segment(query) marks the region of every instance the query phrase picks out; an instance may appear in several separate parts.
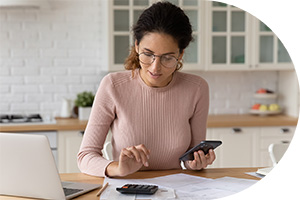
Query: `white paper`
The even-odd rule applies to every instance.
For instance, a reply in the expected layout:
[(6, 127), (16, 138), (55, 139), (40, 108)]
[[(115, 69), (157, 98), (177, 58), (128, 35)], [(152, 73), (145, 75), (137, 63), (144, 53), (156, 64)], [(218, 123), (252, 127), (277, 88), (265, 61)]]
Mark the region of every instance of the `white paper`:
[(264, 178), (265, 176), (266, 175), (261, 175), (255, 172), (246, 172), (248, 173), (244, 173), (258, 178)]
[(222, 177), (224, 178), (215, 179), (214, 182), (207, 186), (210, 188), (218, 189), (222, 190), (236, 192), (234, 193), (239, 192), (249, 187), (257, 182), (257, 180), (247, 179), (236, 178), (230, 177)]
[[(115, 190), (110, 190), (109, 194), (108, 195), (107, 199), (112, 200), (134, 200), (136, 199), (136, 195), (132, 194), (122, 194), (120, 193)], [(100, 198), (101, 200), (101, 197)]]
[(136, 184), (153, 184), (159, 186), (159, 190), (153, 195), (136, 195), (135, 199), (151, 199), (155, 200), (164, 199), (172, 200), (179, 199), (189, 200), (200, 199), (206, 200), (220, 198), (228, 196), (234, 194), (243, 190), (258, 182), (255, 180), (226, 177), (216, 179), (212, 179), (189, 175), (181, 173), (177, 174), (170, 175), (147, 179), (117, 179), (105, 178), (104, 183), (109, 182), (108, 188), (104, 191), (100, 197), (100, 199), (110, 199), (109, 196), (111, 192), (114, 193), (116, 192), (116, 187), (120, 187), (124, 185), (129, 183)]

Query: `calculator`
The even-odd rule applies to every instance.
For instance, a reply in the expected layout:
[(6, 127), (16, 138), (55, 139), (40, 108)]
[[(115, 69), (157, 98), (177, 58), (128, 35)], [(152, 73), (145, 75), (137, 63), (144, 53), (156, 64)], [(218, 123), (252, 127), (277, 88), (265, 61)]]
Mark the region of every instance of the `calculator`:
[(136, 184), (126, 184), (119, 188), (117, 188), (115, 189), (121, 193), (126, 194), (146, 194), (151, 195), (155, 193), (158, 189), (158, 186), (154, 185)]

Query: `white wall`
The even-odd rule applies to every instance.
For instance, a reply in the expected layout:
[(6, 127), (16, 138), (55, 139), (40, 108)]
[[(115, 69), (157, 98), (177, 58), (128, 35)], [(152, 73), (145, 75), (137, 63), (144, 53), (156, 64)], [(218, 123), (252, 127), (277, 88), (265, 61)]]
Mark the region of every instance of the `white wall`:
[(107, 42), (107, 35), (105, 27), (107, 22), (105, 1), (91, 0), (51, 0), (51, 9), (47, 10), (18, 8), (18, 9), (7, 8), (7, 9), (0, 8), (0, 68), (1, 72), (0, 83), (1, 98), (0, 103), (0, 113), (28, 113), (41, 112), (46, 114), (57, 115), (60, 113), (60, 108), (63, 97), (72, 98), (74, 99), (77, 93), (86, 90), (95, 92), (101, 79), (107, 68), (108, 63), (106, 54)]
[(278, 99), (280, 104), (283, 105), (289, 105), (285, 107), (285, 112), (286, 114), (291, 116), (298, 117), (299, 115), (299, 107), (300, 109), (299, 98), (300, 95), (299, 90), (299, 85), (297, 76), (295, 72), (289, 71), (284, 71), (279, 73), (279, 80), (280, 84), (278, 90), (280, 94)]
[[(0, 9), (0, 96), (0, 113), (34, 113), (38, 112), (44, 115), (59, 116), (63, 97), (74, 99), (77, 93), (86, 90), (95, 92), (102, 77), (107, 73), (108, 66), (107, 41), (107, 13), (106, 1), (94, 0), (51, 0), (52, 9), (48, 10), (26, 9)], [(211, 95), (210, 114), (237, 113), (247, 113), (250, 106), (254, 103), (253, 93), (262, 86), (276, 91), (278, 91), (278, 72), (197, 72), (209, 82)]]

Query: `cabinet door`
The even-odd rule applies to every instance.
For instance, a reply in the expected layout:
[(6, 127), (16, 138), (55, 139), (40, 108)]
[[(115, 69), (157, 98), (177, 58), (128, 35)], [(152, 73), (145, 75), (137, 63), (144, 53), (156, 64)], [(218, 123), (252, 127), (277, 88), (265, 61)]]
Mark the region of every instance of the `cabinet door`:
[(130, 51), (130, 47), (134, 44), (133, 38), (131, 32), (132, 25), (135, 24), (142, 11), (146, 8), (151, 4), (151, 0), (114, 0), (109, 2), (109, 9), (110, 13), (109, 18), (111, 20), (109, 29), (110, 43), (111, 48), (110, 55), (111, 53), (110, 60), (110, 70), (115, 71), (124, 69), (124, 62), (128, 55)]
[(268, 150), (269, 145), (273, 143), (288, 143), (292, 140), (296, 127), (290, 126), (286, 127), (263, 127), (261, 128), (260, 141), (260, 149), (258, 157), (258, 164), (257, 166), (261, 167), (265, 167), (272, 166), (273, 165), (271, 160), (270, 157)]
[(58, 134), (58, 155), (59, 173), (76, 173), (80, 172), (80, 171), (77, 166), (77, 154), (79, 150), (81, 144), (82, 138), (82, 133), (79, 131), (59, 131)]
[(223, 144), (215, 150), (217, 158), (215, 164), (211, 167), (251, 167), (255, 165), (255, 157), (256, 151), (255, 151), (257, 143), (257, 135), (259, 135), (259, 128), (251, 128), (244, 127), (240, 128), (212, 128), (208, 133), (207, 139), (222, 140)]
[(185, 50), (183, 59), (184, 63), (184, 70), (203, 70), (204, 68), (204, 44), (203, 35), (204, 31), (204, 27), (202, 24), (203, 20), (203, 16), (204, 16), (201, 11), (203, 10), (203, 1), (189, 0), (182, 0), (178, 2), (178, 4), (184, 11), (189, 18), (192, 26), (193, 34), (193, 39)]
[[(130, 50), (130, 46), (134, 45), (133, 36), (131, 30), (132, 26), (136, 23), (140, 15), (144, 10), (158, 0), (113, 0), (109, 2), (109, 13), (110, 25), (109, 29), (110, 43), (109, 41), (111, 47), (110, 52), (110, 70), (115, 71), (124, 69), (124, 62), (128, 55)], [(194, 40), (190, 44), (185, 50), (185, 53), (183, 58), (184, 62), (184, 70), (200, 70), (204, 64), (203, 56), (204, 43), (202, 43), (203, 32), (202, 19), (204, 9), (203, 8), (203, 1), (193, 0), (168, 0), (172, 3), (180, 7), (184, 10), (186, 14), (189, 18), (192, 25), (193, 30), (193, 34)]]
[(275, 70), (287, 70), (294, 69), (290, 56), (282, 43), (276, 36), (271, 29), (255, 17), (240, 9), (224, 3), (218, 2), (207, 2), (207, 30), (206, 36), (208, 40), (208, 57), (207, 66), (208, 70), (260, 70), (264, 69)]
[(230, 70), (234, 69), (241, 70), (249, 68), (249, 54), (248, 49), (250, 48), (249, 44), (249, 34), (250, 36), (249, 27), (250, 23), (248, 18), (250, 17), (248, 13), (240, 9), (233, 6), (218, 2), (207, 2), (208, 17), (207, 24), (208, 22), (207, 35), (209, 43), (208, 46), (209, 59), (207, 64), (209, 70)]
[(286, 49), (280, 40), (272, 31), (267, 25), (260, 21), (255, 19), (254, 24), (256, 32), (255, 37), (256, 35), (256, 43), (257, 45), (254, 52), (256, 57), (255, 61), (255, 68), (260, 69), (270, 69), (277, 70), (275, 69), (281, 70), (294, 69), (294, 67), (290, 57)]

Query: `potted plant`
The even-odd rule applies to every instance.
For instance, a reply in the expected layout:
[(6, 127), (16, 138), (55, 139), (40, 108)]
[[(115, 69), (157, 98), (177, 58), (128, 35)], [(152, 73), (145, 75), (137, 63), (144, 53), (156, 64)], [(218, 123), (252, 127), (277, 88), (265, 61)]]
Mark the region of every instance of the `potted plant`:
[(92, 92), (88, 92), (84, 91), (84, 92), (77, 94), (77, 97), (75, 101), (75, 104), (78, 108), (78, 116), (80, 120), (88, 120), (91, 110), (94, 99), (94, 94)]

